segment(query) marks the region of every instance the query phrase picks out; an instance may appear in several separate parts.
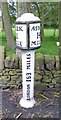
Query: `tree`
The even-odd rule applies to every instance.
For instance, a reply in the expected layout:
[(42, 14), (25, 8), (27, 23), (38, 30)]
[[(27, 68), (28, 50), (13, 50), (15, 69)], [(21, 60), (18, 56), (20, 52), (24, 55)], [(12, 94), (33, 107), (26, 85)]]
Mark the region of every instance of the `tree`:
[[(56, 2), (57, 3), (51, 2), (43, 2), (45, 3), (41, 2), (33, 2), (32, 5), (32, 12), (41, 19), (42, 23), (43, 23), (44, 23), (44, 27), (52, 27), (53, 26), (55, 28), (59, 27), (58, 26), (58, 3)], [(43, 22), (43, 21), (44, 21), (45, 22)]]
[(14, 1), (12, 0), (8, 3), (8, 8), (10, 16), (12, 26), (15, 22), (16, 20), (16, 6)]
[(20, 17), (20, 0), (17, 0), (16, 3), (16, 5), (17, 17)]
[(26, 13), (30, 13), (31, 11), (31, 3), (29, 2), (20, 2), (20, 0), (17, 0), (16, 4), (17, 8), (17, 17), (19, 17), (23, 14)]
[(10, 17), (8, 10), (8, 5), (6, 0), (5, 1), (4, 3), (2, 0), (2, 8), (3, 18), (4, 24), (4, 28), (6, 35), (8, 48), (13, 49), (15, 48), (15, 44), (12, 32), (12, 28), (11, 24)]
[[(58, 28), (58, 3), (57, 2), (53, 3), (53, 2), (49, 3), (49, 8), (50, 8), (50, 11), (47, 17), (47, 19), (45, 19), (45, 22), (47, 23), (47, 25), (49, 25), (50, 28), (52, 28), (53, 27), (54, 28), (54, 33), (53, 33), (53, 36), (55, 36), (55, 33), (56, 33), (56, 28)], [(48, 23), (47, 23), (48, 22)]]
[(31, 6), (30, 2), (20, 2), (20, 16), (25, 13), (30, 13), (31, 11)]
[(59, 2), (59, 35), (60, 45), (61, 47), (61, 2)]
[(59, 50), (59, 54), (60, 66), (60, 71), (61, 69), (61, 1), (57, 4), (59, 4), (59, 12), (58, 10), (59, 18), (59, 37), (60, 45)]

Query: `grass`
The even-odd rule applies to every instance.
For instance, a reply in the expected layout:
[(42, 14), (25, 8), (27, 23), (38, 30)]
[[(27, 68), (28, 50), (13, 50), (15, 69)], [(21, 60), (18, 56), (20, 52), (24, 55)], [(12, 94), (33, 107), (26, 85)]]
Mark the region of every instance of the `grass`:
[[(58, 46), (57, 48), (56, 42), (60, 40), (58, 40), (58, 36), (59, 34), (58, 29), (56, 29), (56, 33), (54, 37), (53, 33), (54, 35), (54, 29), (45, 29), (44, 32), (44, 41), (41, 42), (41, 47), (37, 50), (36, 51), (37, 54), (40, 53), (47, 55), (56, 55), (54, 56), (58, 55), (59, 51)], [(7, 55), (11, 56), (16, 53), (15, 50), (8, 49), (7, 44), (7, 42), (5, 32), (1, 32), (0, 30), (0, 45), (2, 42), (2, 45), (6, 47), (6, 49)], [(15, 33), (15, 29), (13, 29), (13, 30), (14, 40), (16, 36)], [(1, 36), (2, 36), (2, 37), (1, 38)]]
[(35, 52), (38, 53), (42, 53), (48, 55), (55, 55), (55, 56), (59, 54), (59, 50), (56, 44), (57, 41), (59, 41), (58, 38), (59, 32), (58, 34), (58, 30), (57, 28), (55, 36), (53, 35), (54, 33), (54, 29), (45, 29), (44, 32), (44, 41), (41, 42), (41, 47)]
[[(6, 51), (8, 57), (9, 56), (15, 55), (16, 51), (11, 49), (8, 49), (7, 44), (6, 35), (4, 31), (0, 32), (0, 39), (1, 37), (0, 41), (0, 45), (1, 45), (6, 47)], [(13, 28), (13, 34), (15, 40), (15, 30)]]

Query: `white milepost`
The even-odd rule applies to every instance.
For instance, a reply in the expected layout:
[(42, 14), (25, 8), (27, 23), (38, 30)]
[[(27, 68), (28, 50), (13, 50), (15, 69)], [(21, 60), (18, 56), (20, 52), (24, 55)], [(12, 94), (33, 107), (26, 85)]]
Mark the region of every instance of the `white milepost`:
[(23, 82), (22, 80), (23, 90), (23, 96), (20, 101), (20, 105), (25, 108), (29, 108), (33, 107), (35, 103), (34, 96), (34, 65), (35, 59), (34, 61), (35, 56), (34, 58), (35, 53), (35, 49), (39, 48), (40, 46), (40, 20), (39, 18), (34, 16), (34, 15), (30, 13), (26, 13), (21, 16), (22, 17), (17, 18), (16, 23), (16, 47), (22, 50), (22, 78)]
[(23, 107), (27, 108), (35, 106), (34, 105), (35, 101), (33, 97), (34, 93), (34, 50), (32, 51), (23, 51), (22, 54), (22, 70), (23, 84), (23, 97), (20, 101), (20, 105)]

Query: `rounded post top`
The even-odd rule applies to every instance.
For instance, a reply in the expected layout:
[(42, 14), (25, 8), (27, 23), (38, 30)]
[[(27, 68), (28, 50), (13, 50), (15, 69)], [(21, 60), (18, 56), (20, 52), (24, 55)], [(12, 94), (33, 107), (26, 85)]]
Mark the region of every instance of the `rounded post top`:
[(41, 22), (39, 18), (35, 16), (31, 13), (24, 13), (22, 16), (17, 18), (16, 23), (16, 47), (23, 50), (33, 50), (39, 48), (40, 48), (40, 24)]
[(20, 18), (19, 16), (16, 20), (16, 23), (26, 23), (31, 22), (29, 23), (36, 22), (40, 22), (40, 18), (35, 16), (31, 13), (24, 13)]

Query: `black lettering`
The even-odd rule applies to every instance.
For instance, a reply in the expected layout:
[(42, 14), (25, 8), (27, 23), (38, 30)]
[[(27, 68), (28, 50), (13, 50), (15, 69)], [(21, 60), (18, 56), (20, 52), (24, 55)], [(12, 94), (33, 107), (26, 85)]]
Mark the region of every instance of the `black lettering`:
[(27, 54), (27, 56), (26, 61), (27, 59), (26, 64), (26, 69), (30, 69), (31, 65), (31, 60), (30, 62), (31, 56), (31, 54)]
[(29, 79), (26, 79), (26, 82), (31, 82), (31, 79), (27, 80)]
[(40, 43), (40, 41), (37, 41), (37, 45), (41, 44)]
[(20, 46), (22, 46), (22, 42), (20, 40)]
[(30, 63), (27, 63), (26, 69), (30, 69)]
[(35, 31), (35, 27), (33, 26), (31, 30), (32, 32), (32, 30)]
[(27, 79), (31, 78), (31, 73), (26, 73)]
[(31, 80), (31, 73), (26, 73), (26, 81), (30, 82)]
[(31, 79), (31, 76), (27, 76), (26, 79)]
[(38, 30), (38, 26), (36, 26), (35, 29), (36, 32)]
[(36, 45), (36, 41), (32, 41), (32, 44)]
[(40, 26), (37, 26), (37, 30), (40, 30)]
[(16, 33), (16, 39), (18, 39), (18, 33)]
[[(29, 57), (32, 55), (30, 54), (25, 54)], [(27, 59), (28, 59), (28, 58), (27, 57)]]
[[(30, 65), (30, 60), (28, 60), (27, 61)], [(29, 59), (31, 58), (26, 58)]]
[(23, 31), (22, 26), (20, 27), (21, 26), (17, 26), (16, 31)]
[(40, 38), (40, 32), (37, 32), (37, 39)]
[(40, 30), (40, 26), (33, 26), (31, 30), (31, 31), (35, 31)]
[(19, 31), (23, 31), (22, 27), (23, 26), (19, 27)]
[(27, 100), (30, 100), (30, 84), (27, 84)]
[(27, 59), (30, 59), (32, 57), (27, 57)]

